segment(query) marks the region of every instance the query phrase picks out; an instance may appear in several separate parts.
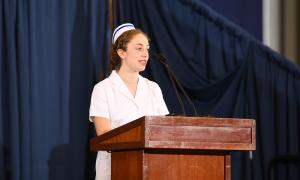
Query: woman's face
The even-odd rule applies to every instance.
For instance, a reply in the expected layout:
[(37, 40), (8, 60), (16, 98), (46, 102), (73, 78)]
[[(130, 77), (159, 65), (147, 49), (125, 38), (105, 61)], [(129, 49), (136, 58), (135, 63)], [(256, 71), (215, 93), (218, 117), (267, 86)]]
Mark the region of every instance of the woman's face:
[(127, 50), (125, 51), (120, 49), (119, 48), (118, 53), (122, 60), (121, 65), (121, 70), (122, 68), (129, 72), (139, 72), (145, 70), (149, 57), (149, 43), (147, 37), (143, 34), (141, 33), (139, 34), (134, 35), (127, 45)]

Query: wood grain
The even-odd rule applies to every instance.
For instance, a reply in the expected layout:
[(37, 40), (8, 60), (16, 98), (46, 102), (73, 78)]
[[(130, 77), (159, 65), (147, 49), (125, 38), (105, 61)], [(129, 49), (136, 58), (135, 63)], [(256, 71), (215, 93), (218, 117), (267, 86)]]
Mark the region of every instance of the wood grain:
[(178, 116), (174, 117), (166, 116), (146, 116), (117, 128), (110, 131), (100, 136), (92, 138), (90, 141), (91, 150), (96, 151), (103, 150), (112, 152), (112, 180), (128, 179), (133, 180), (195, 180), (201, 179), (206, 180), (231, 180), (231, 162), (230, 151), (242, 150), (244, 151), (255, 150), (256, 146), (256, 127), (255, 120), (251, 119), (220, 118), (210, 117), (182, 117)]

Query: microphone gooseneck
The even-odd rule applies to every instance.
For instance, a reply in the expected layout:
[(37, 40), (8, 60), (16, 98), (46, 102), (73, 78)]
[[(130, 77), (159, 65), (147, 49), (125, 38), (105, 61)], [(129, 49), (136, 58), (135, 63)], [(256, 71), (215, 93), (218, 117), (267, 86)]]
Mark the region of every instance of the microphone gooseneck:
[(169, 66), (166, 62), (166, 60), (163, 55), (159, 54), (154, 54), (154, 55), (165, 68), (168, 74), (168, 76), (175, 91), (176, 96), (178, 101), (180, 105), (181, 110), (183, 115), (185, 116), (186, 114), (185, 108), (182, 100), (180, 94), (179, 96), (179, 92), (175, 83), (174, 77), (173, 77), (171, 72), (169, 68)]
[(168, 74), (169, 78), (171, 81), (172, 85), (174, 89), (179, 103), (182, 111), (183, 115), (186, 115), (185, 106), (184, 108), (183, 102), (180, 95), (179, 94), (178, 87), (181, 92), (182, 92), (184, 96), (188, 101), (189, 103), (192, 107), (194, 112), (194, 116), (198, 116), (198, 114), (194, 104), (186, 92), (181, 84), (178, 80), (171, 68), (168, 64), (167, 62), (167, 58), (162, 54), (155, 53), (154, 55), (165, 68)]

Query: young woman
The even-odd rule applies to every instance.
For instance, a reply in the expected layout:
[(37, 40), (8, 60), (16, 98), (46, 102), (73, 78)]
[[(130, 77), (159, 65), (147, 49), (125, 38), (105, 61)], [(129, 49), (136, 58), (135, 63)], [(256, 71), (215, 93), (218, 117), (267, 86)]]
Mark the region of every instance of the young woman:
[[(113, 70), (108, 78), (107, 78), (95, 85), (91, 98), (90, 113), (90, 120), (93, 121), (95, 126), (97, 135), (100, 135), (115, 128), (146, 115), (166, 115), (169, 113), (160, 88), (156, 83), (145, 78), (138, 74), (145, 69), (149, 58), (149, 41), (146, 34), (129, 23), (125, 23), (117, 27), (113, 32), (111, 54), (110, 60)], [(96, 180), (107, 180), (111, 179), (111, 157), (109, 153), (100, 151), (98, 154), (96, 162)]]

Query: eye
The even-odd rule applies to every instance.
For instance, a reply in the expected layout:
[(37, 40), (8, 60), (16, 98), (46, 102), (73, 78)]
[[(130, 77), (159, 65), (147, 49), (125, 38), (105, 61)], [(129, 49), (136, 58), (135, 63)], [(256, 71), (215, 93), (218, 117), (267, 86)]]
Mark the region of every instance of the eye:
[(141, 51), (144, 49), (140, 47), (137, 47), (136, 50)]

